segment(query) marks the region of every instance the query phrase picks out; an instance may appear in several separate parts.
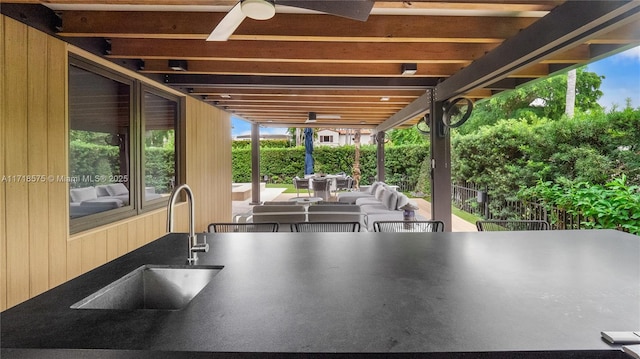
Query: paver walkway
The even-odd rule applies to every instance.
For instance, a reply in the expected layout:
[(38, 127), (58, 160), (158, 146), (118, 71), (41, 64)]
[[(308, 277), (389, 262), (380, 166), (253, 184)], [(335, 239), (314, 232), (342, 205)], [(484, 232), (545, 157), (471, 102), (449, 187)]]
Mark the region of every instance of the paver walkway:
[[(272, 188), (267, 188), (261, 192), (261, 201), (286, 201), (289, 199), (298, 196), (294, 193), (283, 193), (284, 189)], [(475, 224), (470, 223), (457, 216), (452, 215), (452, 232), (464, 232), (477, 231)], [(244, 201), (233, 201), (232, 210), (233, 215), (241, 214), (249, 212), (252, 206), (250, 203), (251, 199)], [(418, 205), (419, 209), (417, 213), (427, 218), (431, 218), (431, 203), (420, 198), (412, 198)], [(331, 198), (335, 201), (335, 196)]]

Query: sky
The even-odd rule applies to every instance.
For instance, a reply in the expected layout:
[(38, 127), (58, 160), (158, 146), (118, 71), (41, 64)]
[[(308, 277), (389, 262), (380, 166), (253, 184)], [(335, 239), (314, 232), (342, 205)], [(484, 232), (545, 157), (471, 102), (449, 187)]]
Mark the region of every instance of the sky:
[[(631, 106), (635, 108), (640, 107), (640, 46), (631, 49), (592, 63), (587, 66), (589, 71), (605, 76), (600, 88), (604, 94), (599, 101), (600, 105), (610, 111), (615, 104), (619, 110), (625, 107), (627, 98), (631, 98)], [(232, 117), (232, 136), (245, 135), (250, 134), (251, 128), (250, 123), (233, 116)], [(261, 127), (260, 134), (282, 134), (286, 133), (286, 128)]]

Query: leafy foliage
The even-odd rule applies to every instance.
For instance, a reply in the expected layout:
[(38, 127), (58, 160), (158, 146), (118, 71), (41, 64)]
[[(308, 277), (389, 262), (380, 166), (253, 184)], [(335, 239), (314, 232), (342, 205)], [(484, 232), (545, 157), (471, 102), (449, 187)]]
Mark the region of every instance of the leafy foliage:
[[(295, 146), (291, 141), (287, 140), (260, 140), (260, 148), (287, 148)], [(246, 148), (251, 149), (251, 141), (232, 141), (232, 149), (241, 148)]]
[[(483, 126), (494, 125), (500, 120), (507, 119), (522, 119), (531, 122), (538, 118), (559, 119), (563, 117), (566, 105), (565, 101), (567, 82), (567, 73), (554, 76), (517, 89), (500, 94), (489, 99), (475, 104), (473, 113), (467, 122), (456, 130), (461, 134), (473, 133)], [(602, 110), (597, 101), (602, 96), (602, 92), (599, 88), (604, 77), (588, 71), (586, 67), (577, 68), (576, 93), (576, 101), (575, 108), (583, 112), (598, 111)]]
[(428, 137), (422, 134), (414, 126), (409, 128), (403, 129), (394, 129), (388, 132), (389, 137), (391, 146), (398, 146), (416, 144), (428, 144)]
[[(95, 140), (88, 136), (79, 136), (70, 143), (69, 153), (70, 159), (69, 171), (71, 177), (79, 178), (79, 181), (69, 183), (74, 188), (107, 184), (110, 177), (122, 175), (120, 167), (119, 147), (105, 144), (103, 140)], [(175, 158), (173, 148), (157, 147), (145, 147), (145, 154), (145, 185), (156, 187), (156, 193), (167, 193), (169, 189), (169, 184), (171, 177), (175, 176)], [(81, 181), (92, 178), (104, 179), (106, 182)], [(86, 143), (85, 140), (98, 143)]]
[(599, 228), (620, 229), (640, 235), (640, 187), (636, 185), (628, 185), (626, 176), (622, 175), (604, 184), (591, 184), (587, 182), (580, 182), (574, 183), (563, 178), (557, 182), (547, 181), (539, 181), (535, 186), (520, 190), (519, 195), (522, 199), (537, 200), (542, 200), (547, 207), (556, 206), (564, 209), (571, 214), (582, 214), (587, 220), (581, 223), (587, 228)]

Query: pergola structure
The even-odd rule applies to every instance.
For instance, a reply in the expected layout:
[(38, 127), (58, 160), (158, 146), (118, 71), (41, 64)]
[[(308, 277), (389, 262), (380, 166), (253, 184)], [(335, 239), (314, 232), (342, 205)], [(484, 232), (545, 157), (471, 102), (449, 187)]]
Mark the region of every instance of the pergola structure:
[[(565, 1), (561, 0), (449, 0), (433, 1), (307, 0), (307, 5), (335, 3), (328, 8), (358, 6), (369, 2), (373, 7), (364, 21), (284, 5), (275, 0), (276, 16), (264, 21), (245, 19), (226, 41), (205, 41), (210, 33), (236, 4), (236, 0), (17, 0), (1, 4), (2, 13), (146, 75), (153, 79), (208, 102), (252, 123), (254, 187), (259, 183), (258, 140), (260, 126), (291, 127), (371, 128), (380, 139), (388, 129), (411, 126), (427, 115), (431, 131), (432, 197), (434, 219), (443, 220), (450, 231), (451, 184), (449, 134), (442, 120), (445, 103), (459, 97), (478, 99), (602, 58), (640, 44), (640, 0)], [(378, 177), (384, 179), (384, 158), (379, 158)], [(315, 113), (316, 121), (309, 125), (309, 112)]]

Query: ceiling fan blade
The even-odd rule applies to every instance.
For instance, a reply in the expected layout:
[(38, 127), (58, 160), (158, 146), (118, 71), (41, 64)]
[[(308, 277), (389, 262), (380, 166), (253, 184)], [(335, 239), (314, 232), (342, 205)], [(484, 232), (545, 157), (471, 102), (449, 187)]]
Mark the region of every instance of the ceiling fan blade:
[(207, 41), (227, 41), (228, 39), (234, 32), (246, 17), (242, 11), (241, 6), (239, 1), (227, 14), (220, 22), (211, 33), (207, 39)]
[(361, 21), (366, 21), (375, 2), (374, 0), (351, 0), (347, 1), (341, 0), (275, 0), (276, 5), (282, 5), (306, 9), (313, 10)]

